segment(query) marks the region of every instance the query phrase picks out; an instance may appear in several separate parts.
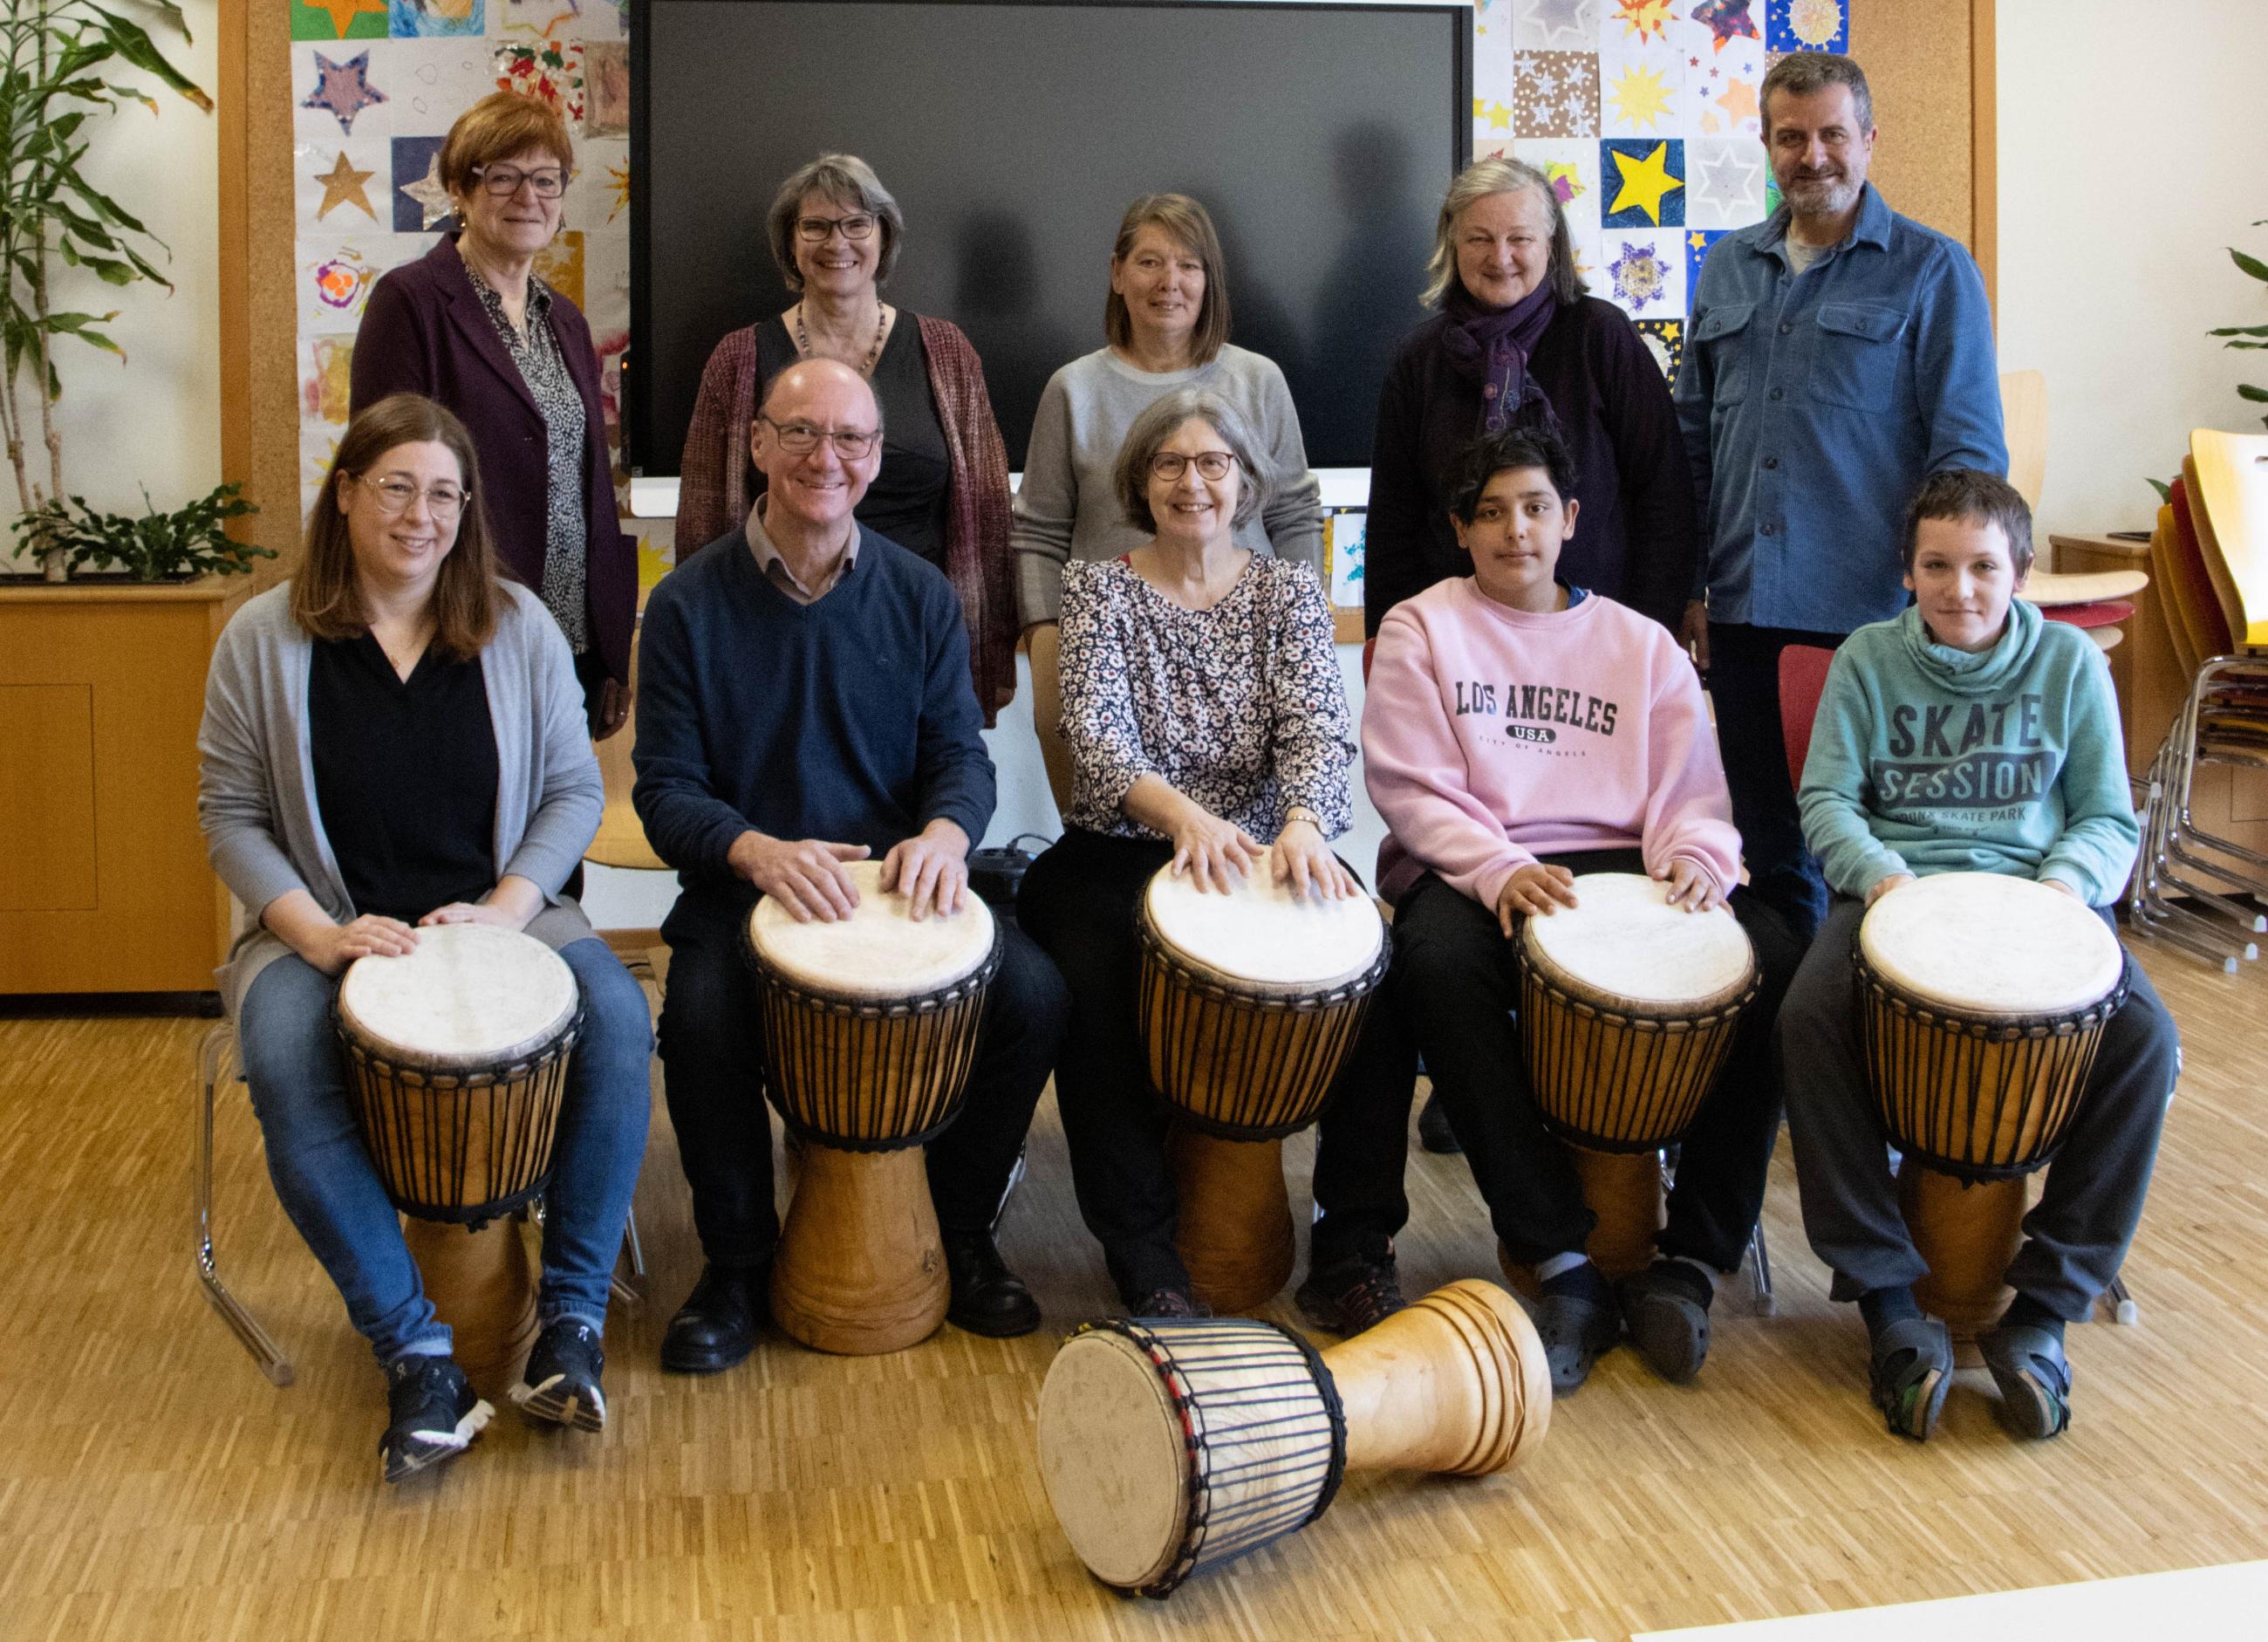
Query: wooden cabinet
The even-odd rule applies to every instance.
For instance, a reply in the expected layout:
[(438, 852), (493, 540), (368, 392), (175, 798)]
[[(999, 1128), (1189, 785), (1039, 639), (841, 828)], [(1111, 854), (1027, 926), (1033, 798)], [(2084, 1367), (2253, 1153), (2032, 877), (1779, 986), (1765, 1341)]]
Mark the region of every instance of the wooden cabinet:
[(252, 588), (240, 576), (169, 586), (99, 584), (0, 586), (0, 994), (209, 991), (230, 938), (230, 900), (208, 866), (196, 815), (197, 738), (207, 665), (221, 628)]

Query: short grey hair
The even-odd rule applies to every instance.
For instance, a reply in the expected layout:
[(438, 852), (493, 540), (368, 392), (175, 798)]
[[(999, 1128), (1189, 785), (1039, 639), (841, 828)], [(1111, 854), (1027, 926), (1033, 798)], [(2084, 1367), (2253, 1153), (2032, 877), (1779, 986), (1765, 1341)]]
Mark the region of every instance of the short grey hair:
[(887, 282), (897, 258), (904, 225), (899, 205), (867, 163), (855, 155), (826, 152), (793, 173), (777, 188), (767, 216), (767, 227), (771, 252), (789, 289), (799, 292), (804, 283), (795, 258), (797, 225), (806, 196), (814, 192), (875, 217), (883, 241), (876, 268), (876, 285)]
[(1850, 90), (1861, 136), (1875, 129), (1871, 92), (1863, 71), (1852, 58), (1838, 54), (1797, 52), (1782, 56), (1767, 73), (1759, 90), (1764, 138), (1769, 143), (1771, 132), (1770, 108), (1774, 92), (1784, 92), (1794, 96), (1808, 96), (1840, 85)]
[(1422, 306), (1439, 306), (1457, 278), (1454, 224), (1462, 212), (1481, 200), (1497, 194), (1535, 188), (1543, 195), (1551, 217), (1551, 243), (1547, 276), (1561, 304), (1573, 304), (1587, 292), (1577, 267), (1571, 235), (1557, 191), (1543, 173), (1524, 161), (1511, 158), (1491, 158), (1475, 161), (1453, 180), (1444, 198), (1437, 221), (1436, 243), (1426, 269), (1430, 279), (1421, 297)]
[(1259, 512), (1271, 489), (1272, 475), (1244, 417), (1226, 399), (1208, 388), (1183, 387), (1166, 394), (1144, 410), (1130, 427), (1114, 467), (1113, 485), (1129, 521), (1140, 530), (1154, 534), (1158, 526), (1147, 497), (1151, 464), (1163, 445), (1184, 422), (1196, 418), (1209, 423), (1234, 457), (1241, 474), (1240, 493), (1231, 526), (1241, 526)]

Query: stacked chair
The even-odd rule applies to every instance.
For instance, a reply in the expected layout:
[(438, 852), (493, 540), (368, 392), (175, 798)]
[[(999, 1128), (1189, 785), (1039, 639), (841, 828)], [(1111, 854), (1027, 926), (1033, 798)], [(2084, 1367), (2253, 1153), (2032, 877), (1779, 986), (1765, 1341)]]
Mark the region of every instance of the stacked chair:
[(2192, 813), (2196, 773), (2202, 763), (2247, 770), (2268, 769), (2268, 437), (2198, 429), (2181, 475), (2159, 515), (2150, 553), (2175, 655), (2191, 688), (2138, 789), (2143, 823), (2141, 851), (2127, 895), (2132, 924), (2230, 971), (2258, 956), (2258, 936), (2268, 930), (2268, 857), (2243, 843), (2206, 832)]

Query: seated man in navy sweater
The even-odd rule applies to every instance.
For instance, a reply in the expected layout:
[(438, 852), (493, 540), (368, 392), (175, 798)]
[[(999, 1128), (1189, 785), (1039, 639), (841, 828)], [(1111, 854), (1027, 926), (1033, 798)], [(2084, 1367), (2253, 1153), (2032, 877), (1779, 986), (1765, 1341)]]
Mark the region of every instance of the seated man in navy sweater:
[[(867, 382), (845, 364), (804, 360), (775, 377), (750, 432), (753, 460), (768, 483), (746, 526), (687, 556), (651, 596), (642, 640), (634, 802), (653, 848), (682, 875), (682, 893), (662, 928), (674, 953), (659, 1032), (667, 1098), (707, 1266), (661, 1344), (666, 1371), (714, 1373), (740, 1362), (752, 1350), (777, 1236), (770, 1131), (759, 1083), (763, 1052), (740, 944), (742, 924), (758, 895), (777, 897), (800, 922), (848, 915), (857, 894), (842, 864), (883, 854), (885, 883), (939, 912), (959, 909), (968, 891), (967, 852), (990, 819), (996, 788), (970, 679), (968, 637), (955, 596), (943, 574), (852, 517), (880, 464), (880, 409)], [(946, 1253), (954, 1324), (996, 1337), (1029, 1333), (1041, 1321), (1036, 1303), (999, 1256), (990, 1230), (1064, 1030), (1069, 998), (1049, 960), (1011, 926), (962, 1112), (928, 1151), (927, 1170)]]

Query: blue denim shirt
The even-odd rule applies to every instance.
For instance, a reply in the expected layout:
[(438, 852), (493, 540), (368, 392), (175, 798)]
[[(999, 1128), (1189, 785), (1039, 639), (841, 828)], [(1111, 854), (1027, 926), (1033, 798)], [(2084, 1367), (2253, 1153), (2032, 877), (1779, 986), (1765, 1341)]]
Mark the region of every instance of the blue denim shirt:
[(1958, 242), (1892, 211), (1868, 183), (1852, 235), (1796, 275), (1786, 254), (1787, 207), (1756, 226), (1729, 233), (1711, 248), (1698, 280), (1675, 400), (1696, 483), (1704, 542), (1703, 571), (1712, 621), (1841, 633), (1895, 615), (1905, 606), (1899, 538), (1904, 511), (1922, 477), (1958, 467), (2006, 474), (2007, 460), (1991, 313), (1977, 266)]

